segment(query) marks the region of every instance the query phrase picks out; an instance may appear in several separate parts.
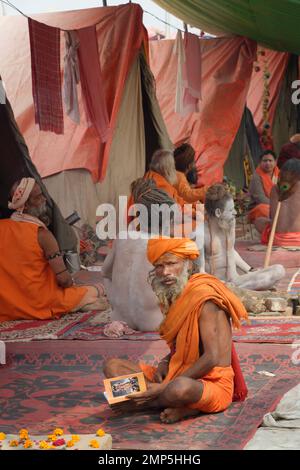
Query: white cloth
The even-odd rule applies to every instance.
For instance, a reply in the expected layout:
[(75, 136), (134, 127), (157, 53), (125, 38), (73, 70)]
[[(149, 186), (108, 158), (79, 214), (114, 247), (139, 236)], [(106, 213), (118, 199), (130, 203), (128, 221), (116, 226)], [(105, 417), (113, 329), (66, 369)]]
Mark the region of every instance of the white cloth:
[(0, 364), (6, 364), (6, 352), (5, 343), (2, 341), (0, 341)]
[(80, 122), (80, 118), (78, 101), (77, 86), (80, 80), (80, 75), (77, 51), (80, 43), (76, 31), (65, 31), (66, 51), (64, 59), (64, 82), (63, 93), (66, 110), (66, 112), (71, 119), (77, 124), (81, 123)]
[(185, 56), (184, 47), (181, 31), (178, 30), (175, 42), (173, 51), (177, 56), (177, 78), (176, 83), (175, 106), (175, 112), (179, 114), (183, 114), (183, 100), (184, 92), (183, 73), (183, 69), (185, 60)]
[(298, 385), (285, 394), (276, 408), (275, 411), (266, 414), (263, 419), (262, 425), (257, 431), (253, 438), (249, 441), (244, 449), (247, 450), (298, 450), (300, 447), (300, 383)]
[(180, 31), (178, 31), (176, 37), (173, 51), (177, 56), (177, 76), (175, 102), (175, 112), (183, 116), (195, 112), (199, 112), (198, 102), (201, 97), (201, 52), (200, 39), (196, 36), (189, 33), (185, 33), (184, 42)]
[(20, 222), (25, 222), (34, 224), (44, 228), (47, 229), (47, 227), (41, 220), (36, 217), (32, 216), (28, 214), (24, 214), (16, 211), (16, 212), (13, 213), (10, 218), (15, 221)]

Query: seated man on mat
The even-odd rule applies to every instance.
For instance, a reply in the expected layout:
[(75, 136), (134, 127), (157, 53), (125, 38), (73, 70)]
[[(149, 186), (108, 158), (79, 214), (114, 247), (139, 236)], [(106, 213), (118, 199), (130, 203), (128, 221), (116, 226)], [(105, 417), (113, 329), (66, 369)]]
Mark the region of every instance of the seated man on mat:
[(265, 150), (260, 156), (260, 162), (253, 175), (249, 187), (249, 191), (251, 199), (248, 216), (250, 222), (254, 224), (259, 232), (260, 226), (255, 223), (257, 219), (262, 217), (269, 218), (270, 202), (270, 196), (273, 186), (277, 184), (279, 172), (279, 170), (276, 164), (276, 154), (270, 150)]
[(207, 189), (205, 204), (206, 215), (205, 232), (205, 271), (220, 279), (233, 284), (238, 287), (253, 290), (267, 290), (273, 288), (275, 283), (284, 277), (285, 273), (285, 269), (282, 265), (276, 264), (263, 269), (261, 268), (253, 270), (244, 260), (235, 249), (235, 220), (236, 212), (232, 196), (222, 184), (216, 184)]
[(104, 373), (108, 378), (143, 371), (148, 382), (148, 391), (134, 395), (130, 395), (130, 399), (116, 406), (118, 410), (129, 411), (149, 408), (163, 410), (160, 416), (163, 422), (172, 423), (184, 418), (197, 415), (201, 412), (214, 413), (225, 410), (233, 400), (244, 400), (247, 394), (247, 390), (232, 343), (231, 325), (239, 327), (241, 318), (247, 318), (247, 313), (240, 301), (222, 282), (211, 276), (204, 274), (193, 274), (193, 261), (200, 255), (195, 243), (188, 238), (157, 238), (148, 241), (148, 259), (155, 267), (150, 273), (151, 285), (159, 300), (164, 318), (160, 328), (160, 334), (170, 348), (170, 354), (161, 361), (157, 368), (143, 364), (135, 364), (127, 360), (111, 359), (104, 364)]
[(261, 241), (263, 244), (267, 244), (279, 199), (279, 192), (283, 195), (274, 238), (273, 245), (278, 246), (300, 247), (300, 159), (290, 159), (284, 163), (280, 171), (278, 186), (273, 188), (271, 194), (270, 217), (270, 222), (266, 221), (262, 235)]
[(107, 300), (99, 295), (98, 289), (94, 286), (85, 286), (77, 287), (73, 286), (73, 280), (65, 265), (56, 240), (53, 235), (42, 221), (46, 212), (46, 200), (39, 186), (33, 178), (24, 178), (14, 185), (11, 192), (12, 200), (9, 204), (9, 208), (15, 210), (9, 219), (0, 220), (0, 238), (1, 242), (0, 273), (1, 284), (0, 295), (0, 321), (24, 319), (50, 319), (72, 311), (83, 310), (102, 310), (107, 308)]

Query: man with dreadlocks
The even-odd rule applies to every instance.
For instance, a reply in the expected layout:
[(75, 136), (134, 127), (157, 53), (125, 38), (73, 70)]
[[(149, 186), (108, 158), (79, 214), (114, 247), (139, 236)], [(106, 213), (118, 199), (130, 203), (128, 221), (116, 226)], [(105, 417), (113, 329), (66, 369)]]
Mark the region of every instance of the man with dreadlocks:
[(187, 176), (194, 167), (195, 161), (195, 151), (191, 145), (187, 143), (185, 143), (175, 148), (174, 152), (174, 156), (177, 178), (177, 182), (175, 186), (180, 197), (182, 197), (186, 202), (193, 203), (199, 201), (204, 202), (205, 197), (206, 187), (196, 188), (192, 188), (189, 183)]
[[(132, 328), (142, 331), (153, 331), (158, 328), (162, 320), (162, 316), (157, 299), (147, 281), (148, 273), (151, 267), (146, 257), (147, 244), (152, 224), (152, 232), (164, 234), (164, 223), (168, 229), (168, 217), (164, 218), (162, 204), (167, 209), (174, 205), (174, 210), (165, 215), (171, 215), (173, 220), (177, 218), (175, 201), (164, 191), (158, 188), (153, 180), (140, 178), (132, 183), (131, 187), (134, 204), (139, 204), (141, 209), (145, 209), (139, 217), (139, 231), (132, 230), (125, 233), (120, 232), (117, 239), (113, 243), (112, 249), (106, 258), (102, 270), (104, 277), (104, 282), (109, 300), (112, 306), (112, 320), (125, 322)], [(158, 222), (157, 227), (153, 225), (155, 218)], [(182, 211), (177, 209), (180, 217)]]

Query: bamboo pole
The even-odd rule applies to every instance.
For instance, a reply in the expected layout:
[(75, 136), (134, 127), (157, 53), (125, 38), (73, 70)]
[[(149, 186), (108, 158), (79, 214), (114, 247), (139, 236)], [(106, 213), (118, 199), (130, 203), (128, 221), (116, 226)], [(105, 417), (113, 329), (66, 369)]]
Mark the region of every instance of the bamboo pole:
[(264, 264), (264, 268), (268, 267), (269, 265), (271, 254), (274, 238), (277, 224), (280, 210), (281, 206), (281, 201), (278, 201), (278, 203), (273, 221), (272, 227), (268, 243), (265, 259)]

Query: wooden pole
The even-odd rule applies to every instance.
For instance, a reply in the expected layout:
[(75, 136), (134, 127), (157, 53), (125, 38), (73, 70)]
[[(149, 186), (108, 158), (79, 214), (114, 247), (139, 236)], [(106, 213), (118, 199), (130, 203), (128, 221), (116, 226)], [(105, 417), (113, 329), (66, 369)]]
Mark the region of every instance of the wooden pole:
[(275, 214), (269, 239), (266, 254), (264, 264), (264, 268), (268, 267), (269, 265), (271, 254), (274, 238), (277, 224), (280, 210), (281, 206), (281, 201), (278, 201), (278, 203)]

